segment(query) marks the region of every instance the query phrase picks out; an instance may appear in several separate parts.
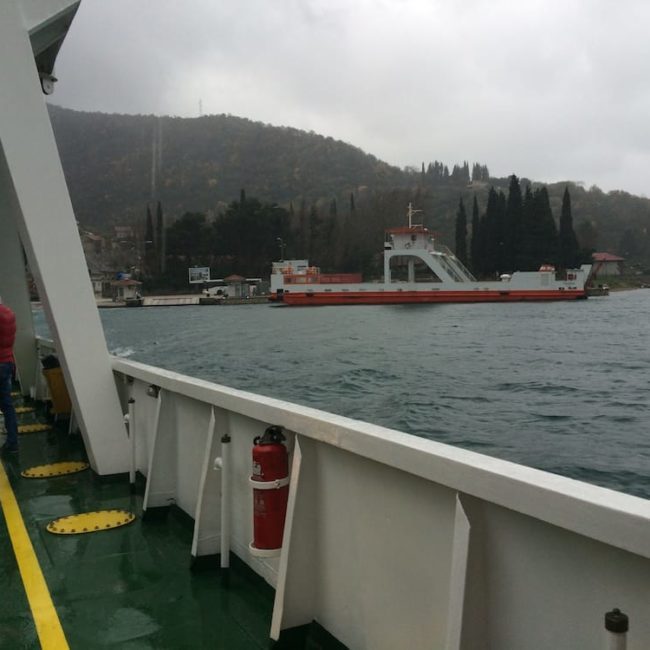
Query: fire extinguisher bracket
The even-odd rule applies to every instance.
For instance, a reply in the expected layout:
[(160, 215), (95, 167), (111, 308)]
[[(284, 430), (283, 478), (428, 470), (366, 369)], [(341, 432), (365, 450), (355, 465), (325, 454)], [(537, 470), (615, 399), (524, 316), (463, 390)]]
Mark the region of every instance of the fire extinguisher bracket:
[(281, 548), (273, 549), (259, 549), (254, 546), (252, 542), (249, 545), (249, 550), (251, 554), (256, 557), (263, 558), (268, 558), (275, 557), (279, 556), (281, 552)]
[(259, 490), (270, 490), (279, 489), (289, 484), (289, 477), (287, 477), (270, 481), (259, 481), (249, 477), (249, 482), (254, 489)]

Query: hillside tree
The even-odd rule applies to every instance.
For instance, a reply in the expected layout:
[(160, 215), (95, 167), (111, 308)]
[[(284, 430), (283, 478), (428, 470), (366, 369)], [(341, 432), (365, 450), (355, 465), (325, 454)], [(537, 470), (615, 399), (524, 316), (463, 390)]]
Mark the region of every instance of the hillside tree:
[(566, 187), (563, 195), (561, 215), (559, 225), (558, 248), (558, 263), (559, 267), (564, 269), (577, 267), (579, 260), (579, 248), (577, 238), (573, 228), (573, 224), (571, 206), (571, 200), (568, 187)]
[(467, 265), (467, 218), (462, 197), (460, 198), (456, 216), (455, 229), (455, 252), (456, 256), (463, 264)]
[(470, 249), (470, 257), (471, 269), (474, 274), (478, 276), (481, 274), (480, 257), (480, 223), (478, 201), (476, 195), (474, 195), (472, 213), (472, 229)]
[(506, 208), (503, 247), (503, 272), (512, 272), (516, 270), (516, 261), (517, 251), (521, 246), (521, 232), (523, 216), (523, 201), (519, 179), (513, 174), (510, 178), (507, 203)]

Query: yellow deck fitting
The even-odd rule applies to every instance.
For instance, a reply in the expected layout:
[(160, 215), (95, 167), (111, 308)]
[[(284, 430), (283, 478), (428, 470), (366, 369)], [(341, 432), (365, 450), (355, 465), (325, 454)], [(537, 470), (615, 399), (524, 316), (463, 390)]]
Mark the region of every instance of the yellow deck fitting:
[(20, 406), (15, 408), (15, 412), (18, 414), (31, 413), (35, 411), (35, 408), (33, 407)]
[(29, 433), (33, 433), (47, 431), (51, 430), (51, 426), (46, 424), (38, 424), (18, 425), (18, 433), (20, 434)]
[(86, 470), (89, 466), (88, 462), (78, 461), (66, 461), (50, 464), (42, 465), (29, 468), (20, 473), (24, 478), (46, 478), (71, 474)]
[(135, 515), (125, 510), (103, 510), (66, 516), (54, 520), (47, 525), (47, 531), (56, 534), (79, 534), (96, 532), (116, 528), (130, 523), (135, 520)]

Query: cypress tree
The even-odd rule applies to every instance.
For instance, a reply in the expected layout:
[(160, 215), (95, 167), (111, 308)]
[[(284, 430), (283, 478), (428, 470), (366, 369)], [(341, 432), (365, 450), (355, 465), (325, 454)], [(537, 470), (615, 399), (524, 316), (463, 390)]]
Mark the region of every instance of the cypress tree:
[(533, 235), (535, 220), (535, 200), (530, 185), (527, 185), (524, 197), (522, 203), (522, 217), (517, 237), (515, 253), (515, 265), (514, 270), (532, 270), (534, 263), (532, 258), (534, 246)]
[(467, 244), (466, 240), (467, 234), (467, 218), (462, 197), (461, 196), (456, 217), (455, 230), (455, 250), (456, 256), (463, 264), (467, 264)]
[(555, 264), (557, 256), (557, 230), (550, 206), (548, 192), (544, 186), (532, 192), (527, 188), (524, 204), (524, 218), (521, 253), (519, 259), (518, 270), (537, 270), (543, 264)]
[(301, 254), (303, 256), (308, 256), (309, 230), (309, 224), (307, 220), (306, 207), (305, 199), (303, 198), (300, 205), (298, 220), (298, 238)]
[(558, 263), (559, 267), (564, 269), (577, 267), (579, 260), (579, 248), (576, 236), (573, 227), (571, 205), (571, 201), (568, 187), (566, 187), (563, 197), (562, 208), (559, 227), (558, 258)]
[(146, 216), (145, 239), (145, 249), (147, 244), (153, 244), (154, 239), (154, 235), (153, 218), (149, 205), (147, 205)]
[(558, 250), (558, 237), (556, 224), (551, 210), (549, 197), (546, 187), (542, 187), (537, 192), (539, 221), (538, 230), (539, 234), (538, 247), (538, 259), (539, 265), (544, 264), (555, 264), (557, 260)]
[(474, 274), (478, 276), (481, 274), (480, 248), (480, 231), (479, 210), (476, 196), (474, 194), (472, 216), (472, 227), (471, 250), (471, 267)]
[(471, 178), (471, 182), (489, 182), (489, 172), (488, 167), (479, 163), (474, 163), (472, 167)]
[(496, 243), (495, 244), (495, 271), (502, 273), (508, 268), (506, 262), (505, 257), (504, 242), (506, 226), (506, 217), (507, 201), (504, 193), (500, 190), (497, 197), (497, 202), (495, 226)]
[(320, 262), (322, 255), (321, 247), (322, 243), (322, 221), (319, 215), (316, 204), (311, 205), (309, 217), (309, 223), (308, 258), (310, 259), (310, 263), (315, 264), (317, 258)]
[(499, 199), (495, 188), (491, 186), (488, 197), (486, 212), (482, 221), (481, 229), (481, 233), (484, 249), (482, 257), (482, 269), (484, 274), (489, 276), (494, 274), (497, 270), (499, 241)]
[(517, 257), (517, 252), (521, 247), (521, 232), (523, 217), (523, 202), (519, 180), (514, 173), (510, 178), (508, 197), (506, 208), (504, 231), (504, 241), (503, 270), (506, 272), (511, 272), (516, 270)]

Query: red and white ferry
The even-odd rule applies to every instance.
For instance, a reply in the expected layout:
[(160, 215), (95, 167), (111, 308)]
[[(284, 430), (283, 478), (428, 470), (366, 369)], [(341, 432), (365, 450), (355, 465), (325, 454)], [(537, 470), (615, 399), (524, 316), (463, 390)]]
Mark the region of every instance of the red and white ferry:
[(447, 247), (436, 243), (433, 233), (422, 225), (412, 225), (414, 211), (409, 204), (408, 218), (410, 225), (387, 230), (384, 248), (384, 280), (376, 282), (362, 282), (361, 274), (323, 274), (318, 267), (309, 266), (308, 260), (285, 260), (273, 263), (271, 278), (271, 300), (290, 305), (312, 306), (321, 305), (379, 304), (474, 302), (491, 302), (572, 300), (587, 298), (585, 287), (592, 265), (584, 265), (577, 269), (567, 270), (559, 280), (552, 265), (543, 265), (538, 271), (503, 274), (497, 281), (478, 281)]

